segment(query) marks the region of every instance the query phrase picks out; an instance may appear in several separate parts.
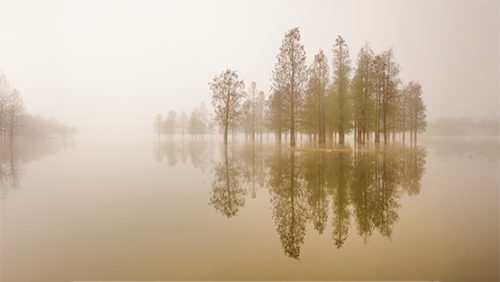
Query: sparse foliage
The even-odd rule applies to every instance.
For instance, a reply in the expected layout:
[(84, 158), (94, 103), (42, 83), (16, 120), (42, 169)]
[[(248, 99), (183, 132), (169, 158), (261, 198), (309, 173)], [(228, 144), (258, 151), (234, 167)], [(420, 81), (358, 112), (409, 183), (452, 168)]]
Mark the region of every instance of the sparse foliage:
[(235, 123), (240, 113), (241, 104), (244, 97), (243, 87), (244, 89), (244, 81), (239, 79), (238, 75), (235, 71), (227, 69), (213, 79), (214, 80), (208, 84), (212, 93), (212, 104), (214, 108), (216, 116), (215, 117), (223, 129), (224, 131), (224, 144), (227, 144), (229, 127)]
[(351, 128), (350, 108), (348, 92), (350, 81), (350, 72), (351, 72), (349, 52), (347, 45), (342, 37), (338, 36), (334, 45), (333, 52), (334, 57), (333, 62), (333, 82), (330, 101), (331, 101), (330, 110), (329, 114), (331, 119), (330, 121), (331, 127), (338, 132), (339, 137), (338, 141), (340, 144), (344, 144), (345, 135)]
[(309, 69), (309, 77), (306, 94), (303, 107), (302, 108), (301, 128), (306, 133), (314, 134), (318, 136), (318, 143), (323, 144), (326, 140), (326, 105), (325, 101), (326, 97), (328, 80), (328, 62), (323, 50), (320, 50), (318, 54), (314, 58), (313, 62)]
[(167, 114), (164, 127), (165, 127), (165, 133), (170, 136), (171, 140), (172, 139), (174, 135), (176, 130), (177, 120), (177, 114), (174, 110), (170, 110)]
[(300, 43), (300, 33), (299, 28), (294, 28), (287, 32), (283, 40), (277, 56), (277, 61), (273, 72), (272, 83), (273, 92), (281, 96), (277, 99), (280, 105), (288, 108), (288, 112), (289, 116), (288, 120), (290, 133), (290, 146), (296, 146), (296, 132), (300, 107), (302, 102), (307, 75), (306, 58), (304, 46)]

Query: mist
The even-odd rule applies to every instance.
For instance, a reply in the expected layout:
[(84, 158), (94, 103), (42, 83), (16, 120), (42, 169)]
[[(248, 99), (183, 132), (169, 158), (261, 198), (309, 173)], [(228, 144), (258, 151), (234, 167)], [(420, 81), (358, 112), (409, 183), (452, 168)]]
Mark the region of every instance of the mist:
[(0, 281), (482, 281), (500, 281), (500, 110), (500, 1), (368, 0), (364, 1), (304, 0), (132, 0), (46, 1), (0, 0)]
[(110, 129), (132, 135), (152, 130), (151, 121), (156, 113), (165, 113), (170, 109), (189, 111), (202, 102), (210, 105), (208, 82), (224, 68), (235, 68), (246, 82), (254, 81), (267, 94), (270, 89), (271, 74), (283, 33), (294, 27), (300, 27), (308, 64), (321, 47), (331, 63), (335, 36), (342, 35), (349, 47), (352, 59), (367, 41), (376, 52), (392, 47), (401, 66), (400, 78), (417, 80), (422, 84), (428, 119), (473, 117), (490, 119), (498, 117), (499, 71), (499, 3), (495, 1), (224, 1), (45, 1), (14, 1), (2, 0), (0, 12), (0, 70), (23, 95), (28, 111), (78, 127), (79, 133), (92, 132), (104, 134)]

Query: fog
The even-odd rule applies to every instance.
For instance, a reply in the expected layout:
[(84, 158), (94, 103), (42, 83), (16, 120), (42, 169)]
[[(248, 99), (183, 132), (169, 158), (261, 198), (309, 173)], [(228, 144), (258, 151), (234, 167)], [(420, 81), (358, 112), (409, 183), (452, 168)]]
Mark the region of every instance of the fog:
[(500, 104), (500, 1), (354, 1), (178, 0), (40, 1), (0, 0), (0, 281), (465, 281), (499, 281)]
[(28, 112), (54, 118), (78, 128), (79, 132), (103, 133), (110, 130), (133, 135), (139, 132), (152, 132), (152, 119), (159, 112), (165, 114), (169, 109), (188, 110), (202, 102), (210, 104), (208, 82), (225, 68), (235, 68), (246, 82), (256, 81), (259, 89), (269, 92), (271, 74), (281, 41), (286, 31), (299, 26), (309, 62), (320, 47), (325, 51), (331, 64), (333, 43), (336, 35), (342, 35), (348, 44), (353, 64), (361, 47), (367, 40), (376, 53), (393, 46), (403, 81), (416, 80), (421, 83), (429, 120), (445, 117), (497, 118), (499, 105), (500, 26), (499, 1), (136, 1), (28, 1), (0, 0), (0, 69), (7, 77), (12, 87), (18, 88), (22, 93)]

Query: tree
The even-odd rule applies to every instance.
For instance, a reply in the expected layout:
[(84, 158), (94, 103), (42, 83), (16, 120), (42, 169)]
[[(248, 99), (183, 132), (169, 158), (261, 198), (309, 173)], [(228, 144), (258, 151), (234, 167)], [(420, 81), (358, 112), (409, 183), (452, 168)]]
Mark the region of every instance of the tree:
[(197, 108), (193, 108), (189, 120), (188, 130), (191, 136), (195, 136), (201, 134), (201, 128), (200, 130), (201, 124), (199, 109)]
[(326, 88), (328, 81), (328, 65), (326, 57), (322, 49), (316, 54), (313, 62), (309, 69), (309, 77), (306, 94), (302, 111), (301, 126), (306, 132), (318, 134), (318, 141), (320, 144), (324, 144), (326, 139), (325, 108), (326, 104), (325, 102)]
[(165, 122), (165, 130), (166, 134), (170, 135), (170, 136), (172, 140), (175, 133), (175, 132), (177, 121), (177, 114), (174, 110), (170, 110), (167, 114)]
[(4, 138), (7, 134), (7, 112), (9, 93), (9, 86), (6, 79), (4, 75), (0, 73), (0, 138)]
[(257, 122), (257, 127), (259, 134), (260, 142), (262, 142), (264, 126), (264, 115), (265, 111), (266, 103), (265, 93), (263, 91), (259, 91), (258, 96), (256, 108), (257, 110), (257, 118), (256, 116)]
[(339, 137), (338, 143), (343, 145), (346, 131), (350, 129), (350, 120), (348, 116), (348, 104), (349, 100), (348, 98), (349, 76), (351, 70), (350, 63), (349, 51), (344, 39), (340, 36), (338, 36), (334, 45), (333, 52), (334, 56), (333, 63), (333, 71), (334, 75), (333, 80), (333, 93), (332, 93), (334, 102), (332, 111), (334, 115), (334, 123), (338, 131)]
[(197, 136), (201, 136), (203, 138), (206, 133), (208, 132), (209, 122), (208, 112), (203, 102), (199, 107), (193, 108), (193, 109), (190, 116), (188, 124), (188, 130), (189, 134)]
[(216, 118), (224, 130), (224, 144), (227, 144), (229, 126), (234, 123), (239, 114), (241, 104), (244, 94), (242, 90), (244, 87), (244, 81), (239, 79), (238, 74), (234, 70), (227, 69), (213, 79), (213, 81), (209, 83), (210, 90), (212, 91), (212, 104), (215, 109)]
[(207, 135), (210, 125), (210, 123), (209, 116), (207, 108), (203, 102), (202, 102), (199, 107), (198, 110), (199, 116), (200, 134), (202, 135), (202, 139), (206, 133)]
[(248, 138), (248, 136), (253, 136), (253, 130), (254, 120), (252, 106), (252, 102), (251, 97), (250, 99), (246, 99), (242, 104), (241, 111), (239, 116), (238, 123), (239, 127), (243, 129), (246, 138)]
[(288, 122), (288, 112), (289, 108), (286, 107), (284, 100), (284, 95), (283, 91), (274, 90), (270, 96), (268, 101), (267, 121), (267, 125), (269, 129), (275, 132), (276, 136), (276, 142), (281, 146), (282, 137), (282, 133), (287, 126)]
[(0, 140), (4, 140), (9, 136), (11, 143), (16, 135), (21, 135), (33, 137), (45, 137), (53, 135), (58, 135), (65, 136), (74, 134), (76, 131), (74, 127), (69, 127), (62, 124), (53, 119), (45, 119), (37, 115), (25, 114), (25, 108), (20, 91), (16, 89), (10, 89), (7, 81), (4, 75), (0, 72)]
[(372, 74), (374, 91), (375, 111), (375, 143), (380, 143), (380, 134), (382, 131), (382, 100), (384, 88), (384, 61), (382, 55), (375, 55), (373, 62), (373, 70)]
[(378, 143), (380, 139), (380, 133), (383, 133), (384, 139), (384, 144), (388, 142), (389, 124), (391, 117), (395, 112), (397, 104), (398, 84), (399, 86), (400, 81), (398, 76), (400, 69), (398, 64), (394, 62), (394, 57), (392, 49), (390, 49), (376, 56), (374, 62), (374, 76), (375, 80), (377, 107), (377, 127), (375, 141)]
[(351, 85), (354, 110), (354, 122), (356, 142), (365, 144), (368, 133), (373, 130), (375, 117), (375, 103), (373, 95), (374, 90), (372, 72), (373, 74), (373, 52), (366, 42), (364, 47), (359, 51), (356, 70)]
[(5, 138), (8, 136), (12, 140), (16, 134), (20, 132), (22, 125), (22, 119), (24, 111), (24, 106), (22, 98), (19, 90), (15, 89), (10, 89), (7, 80), (3, 74), (0, 74), (0, 138)]
[(158, 139), (160, 139), (160, 136), (162, 132), (163, 126), (163, 118), (162, 114), (158, 113), (155, 118), (154, 123), (154, 129), (158, 136)]
[(408, 105), (407, 104), (409, 131), (410, 129), (410, 137), (412, 142), (416, 144), (417, 137), (417, 133), (425, 130), (427, 125), (426, 120), (426, 107), (423, 102), (422, 97), (422, 88), (420, 84), (421, 83), (410, 81), (406, 87), (404, 92), (407, 97)]
[(6, 119), (8, 134), (11, 140), (17, 134), (20, 129), (22, 116), (24, 109), (24, 105), (20, 93), (17, 89), (13, 89), (8, 97), (8, 104), (6, 110)]
[(62, 124), (54, 119), (47, 119), (37, 115), (23, 114), (21, 119), (22, 121), (22, 136), (41, 138), (58, 135), (59, 136), (69, 136), (73, 135), (76, 131), (75, 127), (70, 127)]
[(252, 98), (251, 103), (251, 108), (252, 110), (251, 117), (252, 133), (251, 131), (252, 137), (252, 142), (255, 142), (255, 119), (256, 115), (255, 106), (256, 106), (255, 99), (257, 88), (256, 82), (252, 81), (251, 84), (250, 89), (250, 93)]
[(305, 63), (305, 59), (306, 59), (304, 47), (300, 42), (300, 33), (299, 28), (294, 28), (287, 32), (283, 40), (277, 56), (277, 62), (273, 74), (272, 90), (273, 89), (275, 93), (280, 93), (284, 99), (285, 103), (289, 109), (290, 146), (295, 146), (296, 142), (295, 136), (296, 134), (297, 112), (301, 104), (304, 90), (304, 85), (307, 78), (307, 69)]
[(185, 111), (182, 111), (180, 117), (179, 124), (182, 136), (183, 138), (187, 129), (188, 123), (188, 117)]

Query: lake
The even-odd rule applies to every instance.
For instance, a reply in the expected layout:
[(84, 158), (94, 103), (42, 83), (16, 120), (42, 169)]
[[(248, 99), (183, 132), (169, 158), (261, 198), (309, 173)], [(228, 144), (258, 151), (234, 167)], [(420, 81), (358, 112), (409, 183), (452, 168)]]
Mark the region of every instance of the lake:
[(156, 140), (153, 136), (120, 138), (76, 136), (72, 139), (18, 140), (12, 145), (2, 144), (0, 174), (1, 196), (0, 281), (237, 280), (402, 280), (499, 281), (499, 171), (500, 151), (498, 138), (421, 137), (418, 146), (391, 145), (376, 147), (316, 148), (305, 145), (295, 150), (241, 140), (224, 148), (217, 136), (200, 139), (184, 138)]

